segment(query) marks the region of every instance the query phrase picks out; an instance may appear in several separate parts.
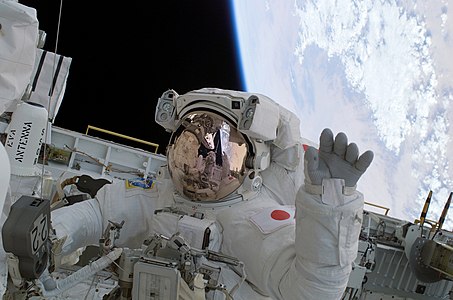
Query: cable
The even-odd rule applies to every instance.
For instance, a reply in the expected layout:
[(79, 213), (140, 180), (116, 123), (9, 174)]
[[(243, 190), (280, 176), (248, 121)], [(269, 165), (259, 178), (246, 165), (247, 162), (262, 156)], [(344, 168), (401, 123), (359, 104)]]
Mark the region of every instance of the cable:
[[(51, 77), (52, 79), (55, 76), (57, 63), (56, 64), (57, 59), (56, 59), (59, 40), (59, 36), (61, 20), (62, 12), (63, 0), (60, 0), (59, 14), (58, 17), (57, 29), (55, 45), (54, 52), (55, 53)], [(41, 194), (42, 194), (44, 182), (45, 165), (47, 148), (48, 138), (49, 134), (48, 133), (49, 126), (46, 126), (43, 149), (43, 161), (41, 175), (42, 173), (41, 180)], [(49, 93), (49, 99), (47, 107), (47, 112), (51, 111), (50, 110), (50, 105), (52, 98), (54, 85), (52, 85), (50, 90)], [(49, 120), (46, 121), (49, 122)]]

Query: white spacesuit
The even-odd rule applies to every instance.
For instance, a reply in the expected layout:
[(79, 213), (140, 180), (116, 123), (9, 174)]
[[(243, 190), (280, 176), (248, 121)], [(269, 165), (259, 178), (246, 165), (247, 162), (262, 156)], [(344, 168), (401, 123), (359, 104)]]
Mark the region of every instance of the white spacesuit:
[[(99, 243), (99, 238), (111, 223), (122, 224), (119, 237), (115, 242), (116, 247), (138, 248), (153, 231), (168, 237), (178, 232), (190, 246), (199, 249), (209, 249), (237, 259), (244, 267), (245, 274), (236, 267), (222, 267), (221, 278), (228, 295), (238, 299), (340, 299), (347, 284), (352, 262), (356, 257), (364, 202), (362, 194), (356, 190), (356, 183), (372, 162), (373, 152), (367, 151), (360, 156), (356, 144), (348, 142), (345, 134), (339, 133), (335, 138), (329, 129), (322, 131), (318, 150), (309, 142), (302, 139), (299, 133), (299, 118), (264, 95), (226, 90), (206, 88), (180, 95), (169, 89), (158, 101), (155, 120), (172, 134), (167, 150), (168, 166), (162, 168), (154, 182), (138, 186), (120, 180), (106, 185), (99, 190), (95, 198), (53, 211), (52, 222), (58, 237), (66, 239), (61, 255), (68, 255), (80, 247)], [(207, 298), (223, 299), (225, 293), (207, 292)]]

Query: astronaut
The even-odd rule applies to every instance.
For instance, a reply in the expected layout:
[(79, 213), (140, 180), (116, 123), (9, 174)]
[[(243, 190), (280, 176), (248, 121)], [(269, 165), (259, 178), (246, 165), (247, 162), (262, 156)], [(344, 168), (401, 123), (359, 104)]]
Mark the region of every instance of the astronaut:
[[(124, 222), (115, 245), (119, 247), (139, 247), (151, 232), (166, 235), (181, 233), (194, 247), (211, 249), (240, 260), (245, 266), (245, 280), (227, 268), (222, 272), (222, 278), (235, 299), (340, 299), (347, 284), (353, 261), (356, 257), (364, 202), (362, 194), (356, 190), (357, 182), (373, 161), (373, 152), (369, 150), (360, 155), (356, 143), (348, 143), (345, 133), (338, 133), (335, 137), (330, 129), (326, 129), (320, 134), (319, 147), (299, 136), (299, 118), (264, 95), (211, 88), (206, 88), (179, 95), (173, 90), (167, 90), (157, 102), (155, 121), (172, 133), (167, 149), (168, 165), (162, 168), (153, 184), (145, 188), (132, 187), (118, 180), (101, 188), (95, 198), (53, 211), (52, 222), (58, 236), (66, 239), (61, 254), (66, 255), (85, 245), (96, 244), (109, 222)], [(218, 293), (212, 293), (206, 298), (223, 299)], [(206, 236), (206, 227), (210, 234)]]

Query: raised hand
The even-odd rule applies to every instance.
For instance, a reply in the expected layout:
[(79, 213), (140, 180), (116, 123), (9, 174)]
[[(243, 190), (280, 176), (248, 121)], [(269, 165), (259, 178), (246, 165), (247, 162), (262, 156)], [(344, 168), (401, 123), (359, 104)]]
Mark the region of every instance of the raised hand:
[(355, 143), (348, 144), (347, 136), (343, 132), (338, 133), (334, 140), (332, 131), (329, 129), (325, 129), (321, 132), (319, 151), (310, 146), (305, 153), (305, 164), (306, 184), (317, 185), (321, 185), (323, 179), (328, 178), (337, 178), (344, 179), (346, 187), (355, 187), (359, 179), (364, 173), (370, 165), (374, 156), (373, 152), (369, 150), (365, 152), (360, 156), (358, 148)]

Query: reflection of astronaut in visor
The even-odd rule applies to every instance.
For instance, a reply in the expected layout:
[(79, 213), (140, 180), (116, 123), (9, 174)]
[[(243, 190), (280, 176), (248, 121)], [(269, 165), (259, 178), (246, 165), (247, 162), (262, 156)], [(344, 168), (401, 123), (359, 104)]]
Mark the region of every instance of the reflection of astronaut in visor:
[(223, 198), (235, 190), (241, 184), (244, 174), (244, 166), (246, 155), (246, 144), (244, 139), (238, 131), (233, 134), (242, 138), (241, 146), (229, 140), (231, 127), (227, 122), (217, 115), (210, 113), (192, 113), (183, 121), (180, 129), (175, 132), (175, 137), (172, 137), (173, 142), (167, 149), (171, 174), (177, 183), (178, 190), (191, 199), (198, 201), (213, 201)]

